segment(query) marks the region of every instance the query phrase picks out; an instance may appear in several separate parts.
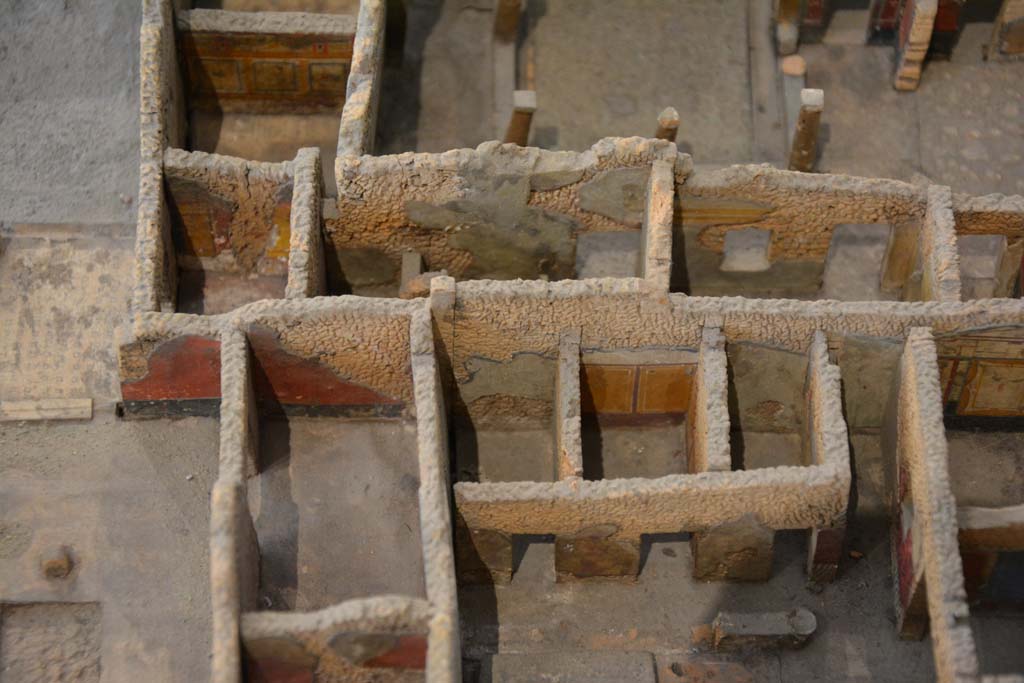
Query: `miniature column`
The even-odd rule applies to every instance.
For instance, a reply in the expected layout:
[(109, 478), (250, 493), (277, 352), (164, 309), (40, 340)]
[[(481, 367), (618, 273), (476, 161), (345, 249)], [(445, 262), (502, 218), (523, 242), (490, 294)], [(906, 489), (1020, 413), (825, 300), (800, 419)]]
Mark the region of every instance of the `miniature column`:
[(801, 0), (778, 0), (775, 26), (777, 50), (779, 55), (791, 55), (797, 51), (799, 34), (800, 10)]
[(916, 90), (920, 81), (924, 61), (931, 39), (937, 12), (937, 0), (916, 0), (906, 3), (899, 29), (898, 60), (893, 86), (898, 90), (909, 91)]
[[(640, 539), (620, 536), (616, 525), (607, 524), (580, 529), (577, 533), (556, 536), (555, 542), (555, 562), (556, 580), (560, 582), (597, 578), (619, 578), (634, 579), (639, 572), (640, 558)], [(556, 391), (555, 419), (557, 452), (557, 476), (560, 481), (581, 481), (583, 472), (580, 395), (580, 333), (574, 330), (560, 338)]]
[(527, 146), (533, 114), (537, 107), (535, 91), (518, 90), (513, 93), (513, 112), (510, 118), (504, 139), (504, 143), (512, 143), (522, 146)]
[(823, 110), (824, 100), (823, 90), (804, 88), (800, 94), (800, 108), (793, 136), (789, 164), (789, 170), (808, 172), (812, 170), (815, 162), (821, 114)]
[[(727, 361), (724, 336), (718, 327), (703, 327), (699, 351), (698, 366), (691, 388), (690, 412), (687, 417), (687, 454), (690, 473), (730, 471), (731, 467), (729, 440), (728, 387)], [(761, 581), (770, 578), (774, 537), (774, 531), (760, 524), (758, 520), (748, 515), (692, 534), (690, 542), (694, 579), (705, 580)]]
[(1019, 59), (1024, 52), (1024, 3), (1020, 0), (1003, 0), (1001, 8), (993, 27), (993, 32), (986, 52), (987, 60), (1000, 60)]
[(780, 60), (779, 66), (782, 74), (783, 100), (785, 114), (786, 138), (786, 145), (791, 148), (796, 127), (799, 117), (802, 103), (801, 94), (806, 86), (806, 61), (801, 55), (791, 55)]
[(667, 107), (658, 115), (658, 125), (654, 138), (675, 142), (680, 122), (680, 118), (676, 109), (672, 107)]
[(430, 290), (429, 279), (420, 277), (424, 271), (424, 265), (422, 255), (416, 251), (406, 251), (402, 253), (400, 276), (399, 298), (410, 299), (428, 295)]
[(497, 0), (495, 11), (494, 33), (495, 39), (505, 42), (514, 42), (517, 36), (519, 23), (522, 10), (522, 0)]

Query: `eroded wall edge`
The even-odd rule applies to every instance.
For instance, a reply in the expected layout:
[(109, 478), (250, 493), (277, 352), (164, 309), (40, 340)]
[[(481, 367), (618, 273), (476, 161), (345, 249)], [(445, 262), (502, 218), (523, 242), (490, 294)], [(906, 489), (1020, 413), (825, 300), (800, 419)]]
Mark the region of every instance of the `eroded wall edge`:
[(345, 100), (340, 123), (336, 165), (336, 177), (341, 178), (343, 158), (372, 153), (376, 126), (377, 109), (380, 97), (380, 77), (382, 65), (386, 6), (384, 0), (361, 0)]

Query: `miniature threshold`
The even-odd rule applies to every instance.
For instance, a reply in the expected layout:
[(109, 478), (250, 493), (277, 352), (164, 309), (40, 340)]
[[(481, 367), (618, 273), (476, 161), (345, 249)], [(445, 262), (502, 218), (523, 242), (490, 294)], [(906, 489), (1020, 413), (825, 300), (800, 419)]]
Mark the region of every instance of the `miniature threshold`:
[[(702, 170), (673, 142), (679, 117), (665, 116), (657, 137), (605, 138), (586, 151), (558, 152), (495, 141), (442, 153), (373, 154), (386, 21), (384, 0), (317, 2), (318, 15), (272, 0), (218, 3), (215, 9), (146, 0), (141, 37), (141, 172), (132, 322), (118, 349), (125, 419), (220, 415), (219, 467), (211, 498), (212, 681), (529, 680), (587, 669), (595, 680), (686, 680), (659, 650), (726, 652), (797, 647), (837, 632), (804, 586), (841, 586), (855, 555), (847, 534), (867, 500), (866, 463), (879, 475), (875, 511), (888, 521), (878, 557), (891, 559), (892, 579), (867, 588), (892, 655), (929, 648), (927, 676), (942, 681), (1024, 681), (1024, 659), (1014, 672), (988, 661), (976, 642), (994, 614), (1009, 639), (1024, 637), (1024, 306), (1020, 303), (1024, 197), (956, 195), (948, 187), (742, 165)], [(565, 617), (641, 628), (650, 572), (673, 578), (654, 598), (674, 603), (666, 640), (551, 641), (531, 620), (559, 586), (596, 599)], [(689, 610), (688, 601), (712, 606), (721, 585), (740, 596), (784, 573), (811, 609)], [(502, 115), (510, 138), (518, 138), (536, 103), (515, 95)], [(872, 245), (873, 260), (852, 264), (835, 256), (850, 242)], [(820, 103), (811, 92), (800, 120), (813, 132)], [(517, 648), (517, 633), (535, 633), (533, 649)]]

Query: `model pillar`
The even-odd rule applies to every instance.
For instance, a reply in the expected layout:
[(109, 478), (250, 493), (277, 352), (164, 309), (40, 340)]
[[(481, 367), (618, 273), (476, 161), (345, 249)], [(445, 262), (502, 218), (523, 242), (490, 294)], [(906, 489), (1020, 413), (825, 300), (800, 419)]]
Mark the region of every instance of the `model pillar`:
[(846, 528), (843, 526), (828, 528), (814, 528), (809, 531), (809, 541), (807, 567), (808, 576), (817, 583), (826, 583), (831, 582), (836, 578), (843, 550)]
[(816, 159), (820, 120), (824, 104), (824, 95), (821, 89), (804, 89), (800, 92), (800, 108), (793, 136), (789, 164), (789, 170), (808, 172), (812, 170)]
[(497, 0), (495, 11), (494, 36), (498, 40), (505, 42), (514, 42), (518, 33), (518, 29), (522, 7), (522, 0)]
[(775, 24), (777, 50), (779, 55), (792, 55), (798, 50), (799, 24), (801, 19), (800, 0), (778, 0), (776, 11)]
[(908, 0), (905, 4), (899, 30), (897, 67), (894, 80), (894, 87), (898, 90), (909, 91), (918, 89), (924, 62), (931, 40), (937, 13), (937, 0)]
[(560, 536), (555, 539), (555, 562), (556, 578), (557, 582), (601, 578), (617, 578), (635, 580), (640, 568), (640, 538), (629, 538), (616, 535), (613, 530), (605, 527), (584, 530), (571, 536)]
[(504, 139), (504, 143), (512, 143), (522, 146), (527, 146), (533, 114), (537, 108), (536, 95), (534, 91), (518, 90), (513, 93), (513, 110)]

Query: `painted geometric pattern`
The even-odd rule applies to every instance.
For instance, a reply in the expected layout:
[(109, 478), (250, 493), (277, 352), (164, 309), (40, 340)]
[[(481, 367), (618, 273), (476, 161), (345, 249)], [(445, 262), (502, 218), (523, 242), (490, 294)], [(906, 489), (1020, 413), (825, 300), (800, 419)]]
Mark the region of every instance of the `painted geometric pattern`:
[(936, 340), (939, 355), (940, 375), (945, 405), (957, 415), (1014, 417), (1024, 415), (1024, 328), (1004, 328), (984, 331)]
[(287, 107), (291, 113), (318, 110), (339, 110), (344, 103), (346, 86), (352, 55), (352, 37), (305, 35), (279, 35), (197, 32), (184, 34), (180, 40), (190, 92), (190, 105), (202, 109), (224, 109), (257, 111)]

